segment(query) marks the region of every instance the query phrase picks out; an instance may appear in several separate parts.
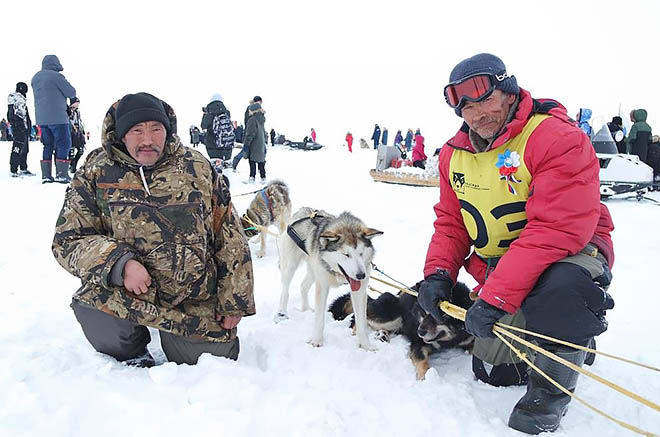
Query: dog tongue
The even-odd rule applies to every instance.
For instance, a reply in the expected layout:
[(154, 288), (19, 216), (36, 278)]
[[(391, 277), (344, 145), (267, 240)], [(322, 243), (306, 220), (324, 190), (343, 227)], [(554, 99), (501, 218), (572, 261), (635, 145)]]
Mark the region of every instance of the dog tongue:
[(354, 292), (359, 290), (361, 286), (361, 281), (352, 279), (353, 278), (348, 278), (351, 290), (354, 291)]

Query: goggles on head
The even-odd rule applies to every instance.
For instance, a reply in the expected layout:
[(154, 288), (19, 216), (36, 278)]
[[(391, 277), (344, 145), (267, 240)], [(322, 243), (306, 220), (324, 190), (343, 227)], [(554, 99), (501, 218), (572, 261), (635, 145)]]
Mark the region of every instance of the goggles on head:
[(446, 101), (450, 107), (455, 108), (462, 107), (465, 101), (474, 102), (478, 102), (490, 96), (495, 88), (496, 84), (510, 77), (506, 72), (500, 75), (481, 73), (448, 84), (444, 89), (444, 94)]

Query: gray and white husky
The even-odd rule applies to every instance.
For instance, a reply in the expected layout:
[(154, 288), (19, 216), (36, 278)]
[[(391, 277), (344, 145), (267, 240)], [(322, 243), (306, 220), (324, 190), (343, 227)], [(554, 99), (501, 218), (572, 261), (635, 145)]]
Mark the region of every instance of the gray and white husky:
[(384, 232), (368, 227), (359, 219), (347, 211), (336, 217), (326, 212), (304, 207), (294, 214), (285, 234), (280, 239), (280, 267), (282, 286), (279, 312), (275, 316), (276, 322), (286, 319), (290, 284), (296, 270), (303, 260), (307, 262), (307, 273), (301, 285), (302, 311), (309, 311), (308, 292), (314, 282), (316, 288), (315, 307), (315, 324), (310, 344), (316, 347), (322, 346), (324, 325), (329, 289), (345, 284), (350, 284), (350, 294), (355, 316), (357, 334), (360, 347), (367, 350), (374, 350), (368, 338), (366, 317), (367, 291), (374, 249), (370, 239)]

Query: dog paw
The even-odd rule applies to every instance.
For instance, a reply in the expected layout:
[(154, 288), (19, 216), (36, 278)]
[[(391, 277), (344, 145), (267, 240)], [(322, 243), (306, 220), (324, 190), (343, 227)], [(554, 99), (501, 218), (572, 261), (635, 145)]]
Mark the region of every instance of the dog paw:
[(290, 318), (289, 317), (286, 313), (281, 312), (277, 312), (279, 313), (276, 313), (273, 319), (275, 323), (279, 323)]
[(309, 344), (314, 347), (322, 347), (323, 345), (323, 340), (313, 339), (312, 339), (308, 341), (308, 345)]
[(390, 332), (385, 330), (380, 330), (376, 332), (375, 337), (378, 341), (389, 343), (390, 341)]
[(370, 343), (360, 343), (360, 348), (366, 351), (371, 352), (377, 352), (375, 351), (379, 350)]

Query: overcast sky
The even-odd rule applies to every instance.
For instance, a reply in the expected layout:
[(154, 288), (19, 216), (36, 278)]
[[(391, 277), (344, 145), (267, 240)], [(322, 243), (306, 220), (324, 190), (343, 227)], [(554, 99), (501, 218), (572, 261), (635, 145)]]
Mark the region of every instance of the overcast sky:
[[(262, 95), (268, 127), (299, 140), (315, 126), (321, 144), (340, 145), (348, 129), (357, 137), (369, 138), (375, 122), (389, 128), (392, 138), (397, 129), (421, 128), (429, 146), (439, 146), (458, 129), (460, 121), (445, 104), (442, 90), (455, 63), (479, 52), (491, 52), (501, 57), (520, 85), (537, 97), (556, 98), (574, 115), (581, 105), (593, 109), (597, 124), (610, 120), (622, 103), (626, 113), (637, 107), (648, 109), (650, 125), (660, 134), (660, 59), (658, 22), (660, 1), (463, 1), (450, 4), (438, 1), (234, 1), (201, 2), (195, 1), (101, 1), (3, 3), (1, 19), (4, 39), (0, 87), (8, 94), (19, 80), (29, 83), (45, 54), (57, 54), (64, 68), (63, 73), (77, 90), (85, 123), (94, 134), (110, 104), (129, 92), (148, 91), (170, 103), (176, 111), (183, 138), (190, 124), (200, 124), (201, 110), (215, 91), (221, 93), (234, 118), (241, 121), (248, 100), (256, 94)], [(34, 112), (30, 90), (30, 111)]]

